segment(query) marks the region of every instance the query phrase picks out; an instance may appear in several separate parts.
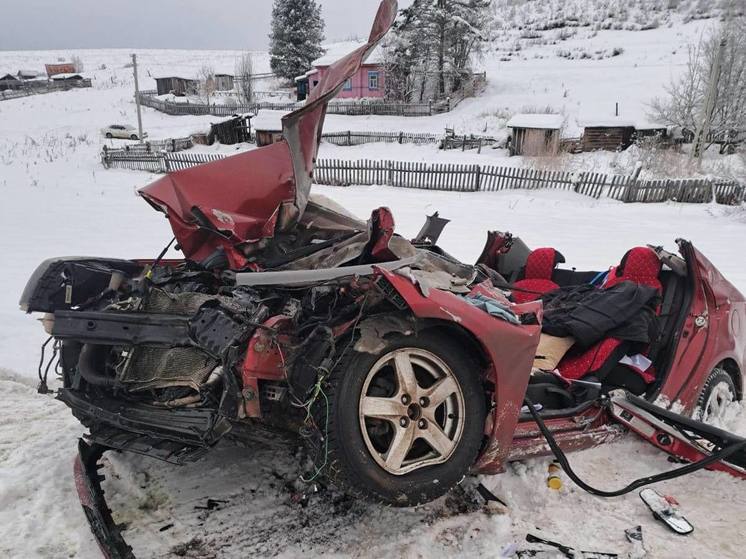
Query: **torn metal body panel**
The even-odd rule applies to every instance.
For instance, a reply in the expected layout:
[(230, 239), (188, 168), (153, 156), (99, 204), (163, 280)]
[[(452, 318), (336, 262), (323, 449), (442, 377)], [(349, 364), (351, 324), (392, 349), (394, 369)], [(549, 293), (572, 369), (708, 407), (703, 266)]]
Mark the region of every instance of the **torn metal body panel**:
[(236, 284), (247, 286), (270, 286), (274, 285), (293, 286), (309, 285), (358, 276), (374, 276), (376, 268), (391, 269), (404, 268), (418, 260), (415, 256), (407, 259), (384, 263), (372, 264), (366, 264), (354, 266), (315, 269), (259, 272), (249, 273), (240, 273), (236, 275)]
[(266, 240), (293, 228), (303, 216), (309, 200), (312, 178), (328, 102), (342, 89), (346, 80), (357, 71), (391, 26), (396, 15), (396, 0), (383, 0), (380, 5), (367, 43), (331, 65), (303, 107), (283, 116), (283, 139), (279, 142), (214, 162), (169, 174), (140, 190), (140, 194), (157, 209), (166, 213), (180, 246), (186, 257), (196, 261), (205, 261), (217, 251), (224, 253), (231, 268), (244, 268), (249, 262), (246, 257), (261, 250)]

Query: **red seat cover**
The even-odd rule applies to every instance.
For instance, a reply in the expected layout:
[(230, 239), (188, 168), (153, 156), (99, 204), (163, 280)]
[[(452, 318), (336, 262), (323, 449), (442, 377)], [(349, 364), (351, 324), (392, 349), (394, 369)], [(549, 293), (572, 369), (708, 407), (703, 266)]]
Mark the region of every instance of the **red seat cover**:
[(606, 288), (613, 286), (624, 281), (630, 281), (657, 289), (660, 295), (662, 291), (662, 285), (659, 279), (662, 265), (658, 256), (653, 250), (648, 247), (635, 247), (627, 252), (619, 265), (611, 272), (604, 286)]
[(543, 294), (557, 289), (560, 286), (551, 280), (552, 274), (558, 261), (564, 261), (564, 258), (554, 248), (540, 248), (532, 251), (527, 258), (525, 267), (524, 278), (514, 283), (515, 291), (514, 289), (512, 296), (515, 303), (523, 303), (536, 300)]
[[(663, 293), (659, 276), (662, 266), (658, 256), (653, 250), (647, 247), (635, 247), (627, 252), (618, 266), (612, 269), (603, 288), (608, 288), (624, 281), (631, 281), (657, 289), (659, 294)], [(558, 366), (561, 375), (565, 378), (575, 380), (600, 370), (623, 341), (615, 338), (607, 338), (597, 343), (582, 353), (565, 357)], [(648, 384), (656, 379), (652, 367), (643, 373), (635, 370)], [(661, 312), (659, 307), (655, 313)]]

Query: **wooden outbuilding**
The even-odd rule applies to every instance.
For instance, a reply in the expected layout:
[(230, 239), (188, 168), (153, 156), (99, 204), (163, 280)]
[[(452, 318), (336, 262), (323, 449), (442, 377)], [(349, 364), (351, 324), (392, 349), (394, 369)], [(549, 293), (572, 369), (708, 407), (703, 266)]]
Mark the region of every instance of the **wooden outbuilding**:
[(234, 88), (234, 77), (232, 74), (224, 73), (215, 73), (214, 78), (215, 91), (232, 91)]
[(257, 147), (273, 144), (283, 139), (282, 130), (282, 124), (281, 119), (286, 113), (282, 111), (270, 110), (260, 110), (256, 116), (252, 120)]
[(13, 74), (8, 73), (6, 74), (0, 75), (0, 91), (3, 91), (13, 89), (18, 89), (21, 83), (21, 81)]
[(186, 78), (178, 76), (155, 77), (156, 83), (157, 95), (173, 94), (177, 96), (183, 96), (191, 94), (195, 94), (199, 91), (200, 85), (199, 80), (190, 78)]
[(59, 63), (55, 64), (45, 64), (45, 69), (48, 77), (51, 78), (57, 75), (62, 74), (68, 74), (76, 72), (76, 68), (75, 64), (71, 63)]
[(668, 127), (662, 124), (647, 122), (638, 122), (635, 127), (635, 140), (638, 140), (646, 138), (652, 138), (656, 140), (664, 140), (668, 139)]
[(636, 129), (634, 122), (616, 117), (605, 118), (583, 121), (584, 130), (581, 145), (584, 152), (601, 150), (608, 151), (622, 151), (626, 149), (633, 143)]
[(216, 123), (212, 123), (207, 143), (211, 144), (217, 141), (225, 145), (229, 145), (251, 141), (251, 120), (254, 115), (251, 113), (240, 115), (234, 115), (229, 118)]
[(516, 114), (508, 121), (507, 126), (512, 131), (508, 140), (508, 145), (511, 155), (540, 156), (556, 155), (559, 151), (560, 141), (560, 131), (564, 122), (564, 116), (555, 114)]
[(31, 80), (40, 78), (43, 74), (40, 72), (35, 70), (21, 69), (17, 72), (18, 79), (23, 80)]

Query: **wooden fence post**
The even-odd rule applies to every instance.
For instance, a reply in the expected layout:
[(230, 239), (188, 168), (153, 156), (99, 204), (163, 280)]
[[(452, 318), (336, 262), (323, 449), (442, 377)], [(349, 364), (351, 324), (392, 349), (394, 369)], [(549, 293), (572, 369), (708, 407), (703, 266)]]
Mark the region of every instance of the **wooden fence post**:
[(388, 169), (387, 180), (387, 185), (389, 186), (393, 186), (394, 182), (393, 177), (394, 172), (393, 167), (393, 162), (390, 160), (386, 162), (386, 164)]
[(476, 192), (481, 190), (481, 169), (480, 165), (475, 165), (475, 178), (473, 190)]
[(575, 181), (574, 182), (574, 186), (573, 190), (577, 193), (580, 192), (581, 185), (584, 178), (585, 174), (581, 172), (577, 176)]
[(639, 176), (641, 172), (642, 166), (641, 162), (638, 162), (632, 175), (631, 179), (628, 183), (625, 195), (622, 202), (629, 203), (637, 199), (637, 192), (639, 188)]

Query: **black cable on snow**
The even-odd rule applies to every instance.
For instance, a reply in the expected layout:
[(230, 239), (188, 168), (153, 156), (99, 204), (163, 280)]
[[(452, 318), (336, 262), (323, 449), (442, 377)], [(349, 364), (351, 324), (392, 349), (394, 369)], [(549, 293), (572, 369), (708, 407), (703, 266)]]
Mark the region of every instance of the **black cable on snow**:
[(527, 397), (525, 399), (529, 411), (560, 465), (569, 478), (582, 489), (596, 496), (607, 498), (622, 496), (641, 487), (662, 481), (674, 479), (697, 471), (726, 458), (742, 449), (746, 448), (746, 440), (738, 442), (723, 448), (698, 462), (694, 462), (673, 470), (637, 479), (625, 487), (618, 490), (608, 491), (595, 488), (582, 480), (573, 470), (565, 454), (556, 441), (553, 435), (534, 408), (534, 404)]

